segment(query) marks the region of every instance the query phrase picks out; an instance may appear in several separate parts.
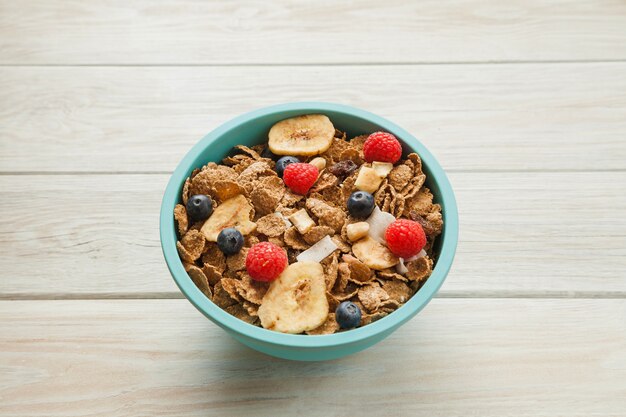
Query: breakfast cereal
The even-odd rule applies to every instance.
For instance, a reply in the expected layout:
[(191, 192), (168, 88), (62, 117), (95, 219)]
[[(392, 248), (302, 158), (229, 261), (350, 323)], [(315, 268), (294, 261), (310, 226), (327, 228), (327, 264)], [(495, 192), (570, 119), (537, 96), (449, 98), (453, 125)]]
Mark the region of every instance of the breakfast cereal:
[(196, 286), (210, 300), (230, 314), (248, 323), (281, 332), (314, 335), (330, 334), (369, 324), (391, 313), (408, 301), (431, 275), (436, 259), (433, 243), (444, 227), (440, 208), (428, 187), (419, 154), (411, 153), (403, 158), (400, 143), (393, 135), (383, 132), (362, 135), (349, 139), (325, 115), (306, 115), (283, 120), (272, 127), (265, 143), (250, 147), (239, 145), (220, 163), (211, 162), (193, 171), (182, 187), (180, 204), (176, 205), (173, 215), (178, 236), (177, 248), (185, 269)]

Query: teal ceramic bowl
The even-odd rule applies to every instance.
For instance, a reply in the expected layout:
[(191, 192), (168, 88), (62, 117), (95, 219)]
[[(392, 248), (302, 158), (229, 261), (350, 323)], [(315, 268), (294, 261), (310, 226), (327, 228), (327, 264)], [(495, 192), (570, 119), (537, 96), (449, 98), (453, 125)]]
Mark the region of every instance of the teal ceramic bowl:
[[(256, 350), (277, 357), (294, 360), (315, 361), (339, 358), (365, 349), (384, 339), (419, 312), (431, 300), (442, 284), (452, 265), (458, 238), (458, 214), (453, 190), (442, 168), (429, 151), (410, 133), (386, 119), (365, 111), (344, 105), (316, 102), (299, 102), (268, 107), (242, 115), (222, 125), (207, 135), (189, 151), (175, 170), (166, 188), (162, 203), (160, 217), (160, 232), (162, 248), (167, 265), (177, 285), (189, 301), (202, 313), (238, 341)], [(286, 118), (310, 113), (319, 113), (327, 115), (338, 129), (347, 132), (349, 137), (381, 130), (390, 132), (400, 139), (406, 153), (414, 151), (421, 156), (428, 186), (441, 206), (444, 220), (444, 229), (437, 242), (438, 259), (432, 274), (424, 286), (406, 303), (390, 315), (364, 327), (335, 334), (314, 336), (283, 334), (250, 325), (230, 315), (214, 304), (199, 291), (185, 271), (177, 253), (176, 244), (177, 240), (173, 215), (174, 206), (179, 202), (183, 183), (193, 169), (212, 161), (219, 162), (236, 144), (253, 145), (267, 141), (267, 134), (273, 124)]]

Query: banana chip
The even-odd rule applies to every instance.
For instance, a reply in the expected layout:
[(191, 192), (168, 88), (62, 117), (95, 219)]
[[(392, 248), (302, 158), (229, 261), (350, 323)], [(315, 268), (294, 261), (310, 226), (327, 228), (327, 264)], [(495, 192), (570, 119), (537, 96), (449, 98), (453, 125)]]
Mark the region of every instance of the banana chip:
[(282, 155), (310, 156), (320, 154), (324, 152), (331, 146), (335, 132), (334, 127), (328, 117), (324, 115), (303, 115), (281, 121), (274, 125), (270, 130), (268, 135), (269, 139), (268, 145), (273, 154)]
[(296, 334), (315, 329), (322, 325), (327, 319), (329, 312), (323, 269), (319, 263), (311, 262), (297, 262), (287, 267), (276, 280), (271, 283), (269, 289), (263, 298), (262, 303), (258, 312), (261, 323), (264, 328), (286, 333)]
[(209, 242), (216, 242), (218, 234), (224, 229), (229, 227), (233, 227), (240, 231), (244, 236), (256, 229), (256, 224), (249, 220), (252, 208), (247, 199), (242, 195), (238, 195), (225, 201), (215, 209), (213, 213), (206, 221), (202, 227), (201, 231)]

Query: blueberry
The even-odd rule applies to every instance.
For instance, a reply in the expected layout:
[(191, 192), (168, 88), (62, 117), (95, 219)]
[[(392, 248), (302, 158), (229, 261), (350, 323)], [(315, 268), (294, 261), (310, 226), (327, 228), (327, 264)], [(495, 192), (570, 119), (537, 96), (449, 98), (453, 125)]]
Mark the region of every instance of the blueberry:
[(244, 243), (244, 239), (242, 234), (236, 228), (230, 227), (222, 230), (219, 234), (217, 238), (217, 243), (218, 247), (224, 254), (228, 255), (232, 255), (238, 253), (241, 249)]
[(194, 195), (189, 198), (186, 206), (186, 210), (189, 217), (192, 222), (202, 221), (208, 218), (212, 214), (213, 210), (213, 205), (211, 200), (208, 196), (199, 194), (201, 195)]
[(367, 192), (362, 191), (358, 191), (351, 194), (349, 198), (347, 203), (347, 207), (349, 212), (353, 217), (360, 218), (365, 218), (369, 216), (372, 212), (374, 208), (375, 204), (373, 195)]
[(292, 163), (298, 163), (301, 161), (297, 158), (292, 156), (284, 156), (279, 159), (276, 163), (276, 171), (281, 178), (286, 167), (286, 166)]
[(339, 325), (341, 329), (350, 329), (359, 326), (361, 319), (361, 311), (359, 307), (355, 304), (349, 301), (343, 301), (337, 308), (335, 314), (336, 320)]

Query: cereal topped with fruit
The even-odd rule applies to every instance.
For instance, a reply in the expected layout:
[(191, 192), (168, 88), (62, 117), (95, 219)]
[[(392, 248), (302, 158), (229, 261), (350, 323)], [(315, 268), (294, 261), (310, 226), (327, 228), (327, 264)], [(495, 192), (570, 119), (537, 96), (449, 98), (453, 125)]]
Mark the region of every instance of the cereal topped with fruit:
[(433, 245), (443, 226), (441, 209), (426, 186), (420, 156), (413, 152), (403, 159), (401, 143), (391, 133), (377, 132), (348, 139), (325, 115), (311, 114), (283, 120), (269, 129), (267, 142), (253, 147), (239, 146), (219, 164), (211, 163), (193, 171), (183, 186), (181, 202), (174, 211), (179, 237), (177, 247), (185, 269), (198, 288), (217, 305), (232, 315), (251, 324), (279, 332), (310, 335), (329, 334), (366, 325), (393, 312), (418, 291), (431, 274), (435, 259)]

